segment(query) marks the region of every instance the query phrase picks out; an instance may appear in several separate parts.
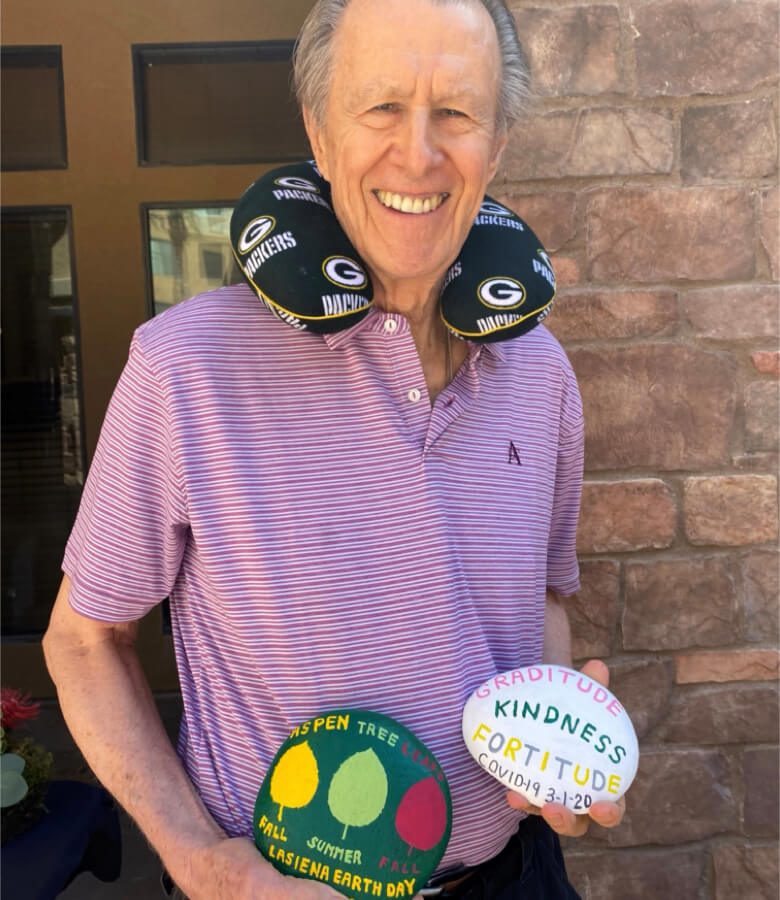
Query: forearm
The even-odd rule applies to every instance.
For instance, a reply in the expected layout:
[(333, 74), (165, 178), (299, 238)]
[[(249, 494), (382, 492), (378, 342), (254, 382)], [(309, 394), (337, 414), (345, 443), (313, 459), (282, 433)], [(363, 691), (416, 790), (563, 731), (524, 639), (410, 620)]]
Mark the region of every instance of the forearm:
[(544, 637), (543, 648), (543, 662), (572, 666), (571, 634), (569, 620), (564, 600), (548, 589), (546, 593)]
[(199, 799), (166, 734), (126, 626), (85, 635), (70, 628), (73, 612), (66, 610), (68, 583), (65, 579), (44, 644), (47, 664), (57, 687), (59, 700), (66, 722), (82, 752), (98, 778), (130, 814), (160, 855), (177, 881), (187, 881), (190, 873), (180, 871), (197, 849), (225, 837)]

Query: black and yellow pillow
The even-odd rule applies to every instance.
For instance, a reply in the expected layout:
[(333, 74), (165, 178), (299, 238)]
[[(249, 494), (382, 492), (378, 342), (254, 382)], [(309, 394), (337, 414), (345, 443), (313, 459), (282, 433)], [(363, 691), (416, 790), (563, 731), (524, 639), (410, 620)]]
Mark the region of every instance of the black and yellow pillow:
[[(364, 317), (372, 305), (373, 289), (368, 270), (338, 222), (331, 205), (330, 188), (312, 163), (299, 163), (274, 170), (256, 181), (241, 197), (232, 215), (230, 232), (233, 251), (242, 273), (259, 297), (277, 316), (297, 328), (323, 334), (348, 328)], [(448, 270), (441, 293), (440, 310), (445, 325), (458, 337), (480, 342), (506, 340), (528, 332), (549, 313), (555, 292), (555, 279), (548, 255), (531, 229), (509, 209), (487, 196), (458, 257)]]

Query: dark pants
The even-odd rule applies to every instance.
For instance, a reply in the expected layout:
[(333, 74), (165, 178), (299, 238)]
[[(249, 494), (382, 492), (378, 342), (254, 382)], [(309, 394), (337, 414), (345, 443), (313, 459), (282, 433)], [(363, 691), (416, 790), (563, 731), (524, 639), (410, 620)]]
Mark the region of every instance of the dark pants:
[[(569, 883), (558, 837), (539, 816), (530, 816), (521, 822), (517, 832), (498, 856), (480, 866), (453, 890), (440, 895), (442, 899), (455, 898), (462, 900), (581, 900), (580, 896)], [(176, 900), (186, 900), (183, 894), (169, 882), (167, 887), (174, 892), (166, 894)]]
[(445, 897), (456, 897), (462, 900), (581, 900), (580, 896), (569, 883), (558, 837), (539, 816), (530, 816), (521, 822), (518, 831), (499, 855), (480, 867)]

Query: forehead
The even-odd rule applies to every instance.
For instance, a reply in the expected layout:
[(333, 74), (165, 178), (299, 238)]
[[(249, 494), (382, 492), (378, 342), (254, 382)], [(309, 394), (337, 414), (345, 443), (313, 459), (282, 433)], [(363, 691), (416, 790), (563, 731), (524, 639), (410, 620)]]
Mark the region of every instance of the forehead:
[(500, 69), (499, 48), (492, 19), (480, 3), (468, 2), (435, 3), (429, 0), (352, 0), (341, 20), (333, 43), (333, 77), (341, 89), (353, 96), (374, 94), (377, 90), (392, 89), (397, 92), (413, 91), (420, 78), (432, 84), (434, 89), (450, 93), (455, 88), (471, 94), (495, 93)]

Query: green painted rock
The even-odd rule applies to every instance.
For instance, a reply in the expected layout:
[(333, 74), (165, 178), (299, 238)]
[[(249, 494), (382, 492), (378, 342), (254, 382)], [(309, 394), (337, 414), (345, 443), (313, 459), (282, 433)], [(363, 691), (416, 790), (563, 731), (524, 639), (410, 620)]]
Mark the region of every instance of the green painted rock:
[(298, 725), (280, 748), (258, 793), (254, 816), (254, 839), (261, 852), (281, 873), (323, 881), (348, 897), (413, 897), (437, 867), (445, 851), (450, 834), (452, 814), (449, 790), (444, 773), (431, 752), (408, 729), (389, 717), (363, 710), (334, 710)]

